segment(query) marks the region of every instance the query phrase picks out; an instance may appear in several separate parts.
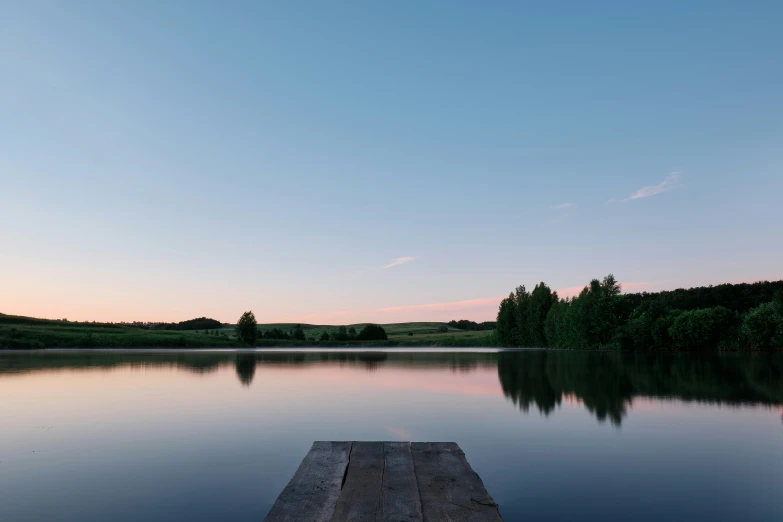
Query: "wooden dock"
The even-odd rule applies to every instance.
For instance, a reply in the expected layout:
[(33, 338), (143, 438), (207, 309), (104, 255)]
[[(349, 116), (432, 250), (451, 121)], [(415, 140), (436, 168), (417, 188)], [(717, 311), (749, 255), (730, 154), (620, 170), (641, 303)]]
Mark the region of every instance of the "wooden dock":
[(289, 483), (277, 499), (266, 518), (266, 522), (322, 522), (365, 521), (390, 522), (443, 521), (466, 522), (502, 521), (496, 504), (484, 487), (480, 478), (472, 469), (458, 445), (452, 442), (352, 442), (316, 441), (312, 446)]

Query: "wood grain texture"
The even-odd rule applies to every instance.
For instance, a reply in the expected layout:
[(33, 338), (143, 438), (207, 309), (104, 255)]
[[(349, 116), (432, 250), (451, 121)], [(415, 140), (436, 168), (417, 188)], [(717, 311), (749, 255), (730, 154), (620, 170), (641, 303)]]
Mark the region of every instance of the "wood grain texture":
[(384, 455), (385, 471), (383, 477), (383, 493), (381, 511), (381, 515), (377, 520), (385, 522), (422, 522), (423, 518), (417, 480), (415, 474), (410, 442), (384, 442)]
[(480, 478), (472, 469), (465, 458), (464, 454), (457, 444), (452, 442), (411, 443), (411, 451), (420, 494), (423, 517), (425, 521), (481, 522), (488, 521), (502, 521), (496, 504), (485, 488)]
[(340, 495), (343, 481), (349, 461), (352, 446), (352, 442), (336, 442), (316, 441), (312, 446), (289, 483), (277, 499), (266, 518), (265, 522), (292, 522), (296, 521), (319, 522), (327, 522), (331, 520)]
[(375, 522), (381, 511), (382, 501), (382, 489), (384, 469), (384, 454), (382, 442), (353, 442), (349, 463), (344, 483), (331, 520), (336, 521), (364, 522), (369, 521)]
[(318, 522), (417, 522), (442, 521), (465, 522), (502, 521), (496, 504), (484, 487), (481, 480), (468, 463), (463, 452), (456, 443), (362, 442), (315, 442), (289, 483), (280, 495), (265, 520), (269, 522), (287, 521)]

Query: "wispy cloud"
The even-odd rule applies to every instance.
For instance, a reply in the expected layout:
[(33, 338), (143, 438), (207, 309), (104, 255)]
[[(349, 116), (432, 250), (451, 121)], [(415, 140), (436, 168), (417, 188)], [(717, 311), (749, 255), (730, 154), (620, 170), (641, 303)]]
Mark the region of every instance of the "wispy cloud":
[(550, 209), (555, 210), (570, 208), (574, 206), (573, 203), (567, 202), (568, 203), (564, 203), (556, 205), (551, 206)]
[(383, 269), (387, 269), (392, 267), (401, 265), (407, 263), (416, 259), (415, 257), (409, 256), (404, 256), (406, 257), (401, 257), (397, 258), (388, 264), (382, 267)]
[(627, 198), (626, 201), (631, 200), (640, 199), (656, 195), (671, 190), (678, 183), (680, 176), (680, 172), (672, 172), (660, 183), (656, 185), (643, 187), (638, 190)]

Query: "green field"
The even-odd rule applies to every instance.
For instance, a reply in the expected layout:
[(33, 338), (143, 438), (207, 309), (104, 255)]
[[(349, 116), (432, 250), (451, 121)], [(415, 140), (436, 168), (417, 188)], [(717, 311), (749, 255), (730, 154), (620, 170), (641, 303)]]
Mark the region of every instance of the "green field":
[[(164, 330), (153, 330), (108, 323), (95, 323), (40, 319), (0, 314), (0, 349), (77, 348), (223, 348), (244, 346), (235, 339), (233, 324), (217, 330), (220, 335), (206, 335), (204, 331)], [(338, 326), (301, 324), (308, 341), (277, 340), (261, 339), (256, 346), (270, 347), (319, 346), (337, 347), (380, 346), (448, 346), (479, 347), (496, 345), (493, 331), (466, 331), (452, 328), (444, 323), (433, 322), (383, 324), (389, 340), (368, 342), (348, 341), (333, 341), (321, 343), (314, 342), (324, 331), (332, 333)], [(260, 333), (275, 328), (288, 332), (299, 325), (292, 323), (272, 323), (258, 325)], [(364, 324), (345, 325), (360, 331)], [(441, 331), (445, 325), (447, 331)]]
[(151, 330), (106, 323), (94, 323), (39, 319), (0, 314), (0, 349), (73, 348), (128, 348), (149, 347), (172, 348), (228, 347), (236, 345), (236, 341), (226, 336), (214, 336), (185, 331)]
[[(466, 333), (465, 331), (449, 327), (446, 323), (434, 322), (413, 322), (411, 323), (395, 323), (382, 325), (389, 337), (408, 336), (408, 334), (419, 335), (439, 334), (444, 335), (438, 329), (444, 325), (449, 331), (445, 333)], [(329, 332), (333, 331), (338, 327), (333, 325), (317, 325), (293, 323), (270, 323), (266, 324), (259, 324), (258, 329), (262, 332), (276, 328), (286, 331), (292, 330), (297, 326), (301, 326), (308, 338), (320, 336), (324, 331)], [(358, 332), (368, 323), (358, 323), (354, 324), (345, 325), (347, 329), (352, 327)]]
[[(467, 331), (453, 328), (442, 322), (410, 322), (408, 323), (393, 323), (381, 325), (385, 330), (391, 343), (397, 345), (424, 346), (428, 345), (439, 346), (495, 346), (493, 331)], [(317, 325), (290, 323), (270, 323), (258, 325), (258, 330), (262, 332), (276, 328), (286, 331), (292, 330), (300, 325), (308, 339), (317, 339), (324, 332), (332, 333), (338, 327), (333, 325)], [(353, 328), (358, 332), (368, 323), (346, 324), (347, 329)], [(441, 331), (445, 326), (446, 332)]]

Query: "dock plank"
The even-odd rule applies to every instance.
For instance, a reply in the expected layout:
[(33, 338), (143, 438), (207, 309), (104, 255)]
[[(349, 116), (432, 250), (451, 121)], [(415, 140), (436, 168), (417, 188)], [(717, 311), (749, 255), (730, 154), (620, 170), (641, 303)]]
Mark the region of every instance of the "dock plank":
[(265, 520), (269, 522), (287, 521), (320, 522), (422, 522), (436, 521), (469, 522), (502, 522), (497, 505), (486, 490), (481, 480), (468, 463), (462, 450), (454, 442), (315, 442), (289, 483), (280, 495)]
[(462, 451), (455, 442), (425, 442), (423, 443), (411, 443), (411, 449), (424, 520), (467, 522), (502, 521), (496, 504), (485, 488), (481, 480), (468, 463)]
[(410, 442), (384, 442), (384, 455), (385, 471), (383, 477), (382, 515), (380, 519), (384, 522), (397, 522), (401, 521), (422, 522), (423, 517), (418, 485), (415, 474)]
[(383, 442), (357, 442), (353, 443), (344, 483), (331, 520), (337, 522), (356, 522), (375, 521), (381, 510), (383, 494), (382, 490), (384, 469), (384, 459)]
[(352, 442), (337, 442), (315, 441), (289, 483), (277, 499), (266, 518), (265, 522), (292, 522), (296, 521), (327, 522), (331, 520), (340, 495), (343, 481), (350, 457)]

